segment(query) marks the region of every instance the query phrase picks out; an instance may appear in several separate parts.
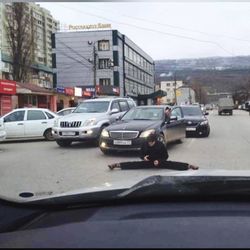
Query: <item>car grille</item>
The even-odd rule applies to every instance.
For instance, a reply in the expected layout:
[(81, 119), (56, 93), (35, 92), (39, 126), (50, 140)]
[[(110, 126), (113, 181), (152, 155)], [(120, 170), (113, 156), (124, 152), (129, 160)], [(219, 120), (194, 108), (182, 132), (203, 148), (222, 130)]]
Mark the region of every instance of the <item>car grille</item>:
[(139, 131), (110, 131), (110, 134), (111, 138), (116, 139), (133, 139), (138, 137), (139, 133)]
[(82, 126), (81, 125), (81, 121), (68, 122), (66, 121), (64, 122), (60, 122), (60, 127), (66, 127), (64, 128), (72, 127), (70, 128), (74, 127), (74, 128)]

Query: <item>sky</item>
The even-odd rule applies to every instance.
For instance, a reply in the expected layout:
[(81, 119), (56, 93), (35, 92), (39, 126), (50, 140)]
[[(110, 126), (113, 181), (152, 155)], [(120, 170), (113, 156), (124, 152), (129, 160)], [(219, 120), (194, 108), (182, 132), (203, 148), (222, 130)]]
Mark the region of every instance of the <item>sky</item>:
[(54, 18), (60, 21), (61, 25), (79, 25), (103, 23), (112, 25), (112, 29), (117, 29), (131, 39), (155, 60), (166, 59), (198, 58), (222, 56), (225, 57), (250, 55), (250, 2), (164, 2), (159, 2), (155, 3), (151, 2), (77, 2), (59, 2), (51, 3), (39, 2), (40, 6), (44, 7), (50, 11)]

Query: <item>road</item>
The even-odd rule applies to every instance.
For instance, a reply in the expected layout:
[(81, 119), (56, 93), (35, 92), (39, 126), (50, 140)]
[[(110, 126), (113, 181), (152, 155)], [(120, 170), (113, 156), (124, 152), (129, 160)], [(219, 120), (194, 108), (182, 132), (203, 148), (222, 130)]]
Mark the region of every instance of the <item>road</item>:
[[(122, 161), (129, 161), (138, 159), (137, 154), (126, 153), (109, 156), (103, 155), (100, 150), (89, 143), (74, 143), (71, 148), (61, 148), (54, 142), (41, 141), (4, 142), (0, 144), (0, 197), (5, 198), (18, 198), (18, 193), (27, 191), (35, 193), (37, 197), (49, 194), (58, 194), (77, 189), (102, 186), (103, 187), (109, 187), (116, 183), (134, 178), (142, 179), (143, 177), (161, 173), (173, 170), (141, 170), (123, 171), (119, 170), (111, 171), (107, 168), (107, 164)], [(211, 135), (207, 138), (185, 138), (182, 143), (173, 144), (168, 146), (170, 160), (176, 160), (191, 163), (200, 166), (200, 169), (250, 169), (250, 117), (247, 112), (236, 110), (233, 116), (218, 116), (216, 111), (211, 111), (208, 117), (211, 128)]]

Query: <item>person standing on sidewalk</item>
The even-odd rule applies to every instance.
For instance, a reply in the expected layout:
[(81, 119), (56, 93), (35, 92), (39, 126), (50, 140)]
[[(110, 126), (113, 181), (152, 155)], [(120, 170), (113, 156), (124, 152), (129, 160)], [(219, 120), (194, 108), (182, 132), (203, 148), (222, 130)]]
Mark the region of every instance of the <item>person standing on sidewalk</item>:
[(157, 140), (157, 136), (156, 133), (151, 133), (148, 137), (146, 141), (141, 148), (140, 157), (143, 161), (138, 161), (124, 162), (107, 165), (112, 170), (116, 168), (119, 168), (123, 170), (148, 169), (156, 168), (161, 169), (165, 169), (180, 170), (180, 171), (192, 169), (196, 171), (199, 167), (187, 163), (172, 161), (167, 161), (168, 157), (169, 157), (167, 149), (165, 145), (161, 142)]

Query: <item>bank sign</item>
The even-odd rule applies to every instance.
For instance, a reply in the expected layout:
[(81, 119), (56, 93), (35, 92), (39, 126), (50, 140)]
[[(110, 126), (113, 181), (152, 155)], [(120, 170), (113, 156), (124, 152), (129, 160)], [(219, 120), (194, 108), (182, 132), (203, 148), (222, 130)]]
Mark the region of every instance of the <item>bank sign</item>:
[(16, 95), (14, 94), (16, 94), (16, 82), (8, 80), (0, 80), (0, 94)]
[(82, 25), (70, 25), (68, 26), (69, 30), (83, 30), (98, 29), (111, 29), (111, 24), (105, 24), (100, 23), (96, 24)]

